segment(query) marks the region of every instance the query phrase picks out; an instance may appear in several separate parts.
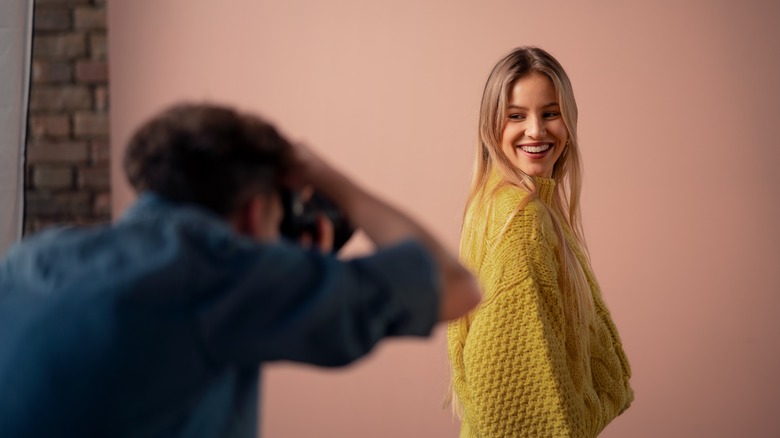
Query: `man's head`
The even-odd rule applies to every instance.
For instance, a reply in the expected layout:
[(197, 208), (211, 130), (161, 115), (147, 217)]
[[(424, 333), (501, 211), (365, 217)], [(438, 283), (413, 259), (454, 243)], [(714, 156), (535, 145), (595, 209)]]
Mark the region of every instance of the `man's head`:
[(240, 113), (230, 108), (208, 104), (181, 104), (168, 109), (147, 122), (136, 131), (128, 145), (124, 161), (124, 168), (130, 182), (138, 193), (150, 191), (176, 202), (196, 204), (212, 211), (232, 222), (243, 233), (257, 235), (258, 230), (243, 228), (257, 226), (259, 220), (276, 231), (280, 214), (277, 194), (284, 178), (293, 166), (293, 147), (272, 125), (256, 116)]

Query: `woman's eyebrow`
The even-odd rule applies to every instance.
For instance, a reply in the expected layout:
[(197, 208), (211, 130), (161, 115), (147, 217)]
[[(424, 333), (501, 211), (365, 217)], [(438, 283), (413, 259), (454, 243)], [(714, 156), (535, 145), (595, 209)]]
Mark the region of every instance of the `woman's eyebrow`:
[[(519, 105), (514, 104), (510, 104), (507, 109), (512, 109), (527, 110), (527, 108)], [(554, 101), (546, 104), (541, 107), (544, 108), (548, 108), (556, 106), (559, 106), (559, 103)]]

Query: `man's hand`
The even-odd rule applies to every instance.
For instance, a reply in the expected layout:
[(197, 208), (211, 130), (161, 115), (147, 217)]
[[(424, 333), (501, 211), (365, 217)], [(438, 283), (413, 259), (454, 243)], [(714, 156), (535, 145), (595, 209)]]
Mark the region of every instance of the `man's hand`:
[(322, 180), (324, 176), (333, 171), (327, 163), (310, 149), (309, 147), (302, 143), (293, 143), (293, 168), (291, 172), (288, 176), (287, 184), (292, 188), (300, 188), (308, 186), (312, 184), (317, 185), (317, 182)]
[(316, 238), (309, 233), (306, 233), (302, 235), (299, 241), (300, 245), (307, 248), (311, 248), (312, 246), (322, 253), (325, 254), (331, 253), (333, 250), (334, 239), (335, 235), (333, 223), (326, 217), (321, 214), (317, 216), (317, 225)]

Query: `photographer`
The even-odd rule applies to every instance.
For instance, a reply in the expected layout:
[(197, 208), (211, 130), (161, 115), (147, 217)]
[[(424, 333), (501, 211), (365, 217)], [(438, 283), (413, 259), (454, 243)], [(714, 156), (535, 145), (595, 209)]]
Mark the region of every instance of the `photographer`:
[[(57, 229), (38, 234), (10, 249), (0, 269), (0, 436), (257, 436), (258, 365), (272, 360), (288, 360), (327, 366), (345, 365), (368, 353), (383, 338), (391, 336), (427, 336), (436, 322), (461, 316), (479, 302), (479, 289), (471, 275), (425, 231), (399, 211), (360, 188), (305, 147), (290, 144), (272, 126), (257, 117), (216, 105), (186, 104), (169, 109), (140, 127), (129, 143), (123, 167), (140, 198), (118, 222), (106, 227)], [(376, 253), (347, 261), (280, 240), (279, 229), (283, 214), (279, 192), (309, 186), (331, 199), (376, 245)], [(328, 250), (333, 233), (332, 227), (321, 219), (315, 245)]]

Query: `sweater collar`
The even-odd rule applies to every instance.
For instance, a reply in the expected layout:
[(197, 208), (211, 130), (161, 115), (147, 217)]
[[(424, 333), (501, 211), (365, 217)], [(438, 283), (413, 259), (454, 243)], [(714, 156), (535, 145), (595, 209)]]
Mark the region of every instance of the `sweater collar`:
[[(548, 178), (535, 176), (531, 176), (532, 179), (539, 197), (545, 204), (552, 205), (555, 189), (556, 181), (552, 178)], [(504, 179), (497, 170), (493, 170), (488, 181), (488, 185), (496, 186)]]
[(551, 205), (553, 201), (553, 197), (555, 192), (555, 180), (551, 178), (538, 177), (534, 176), (533, 179), (540, 198), (545, 204)]

